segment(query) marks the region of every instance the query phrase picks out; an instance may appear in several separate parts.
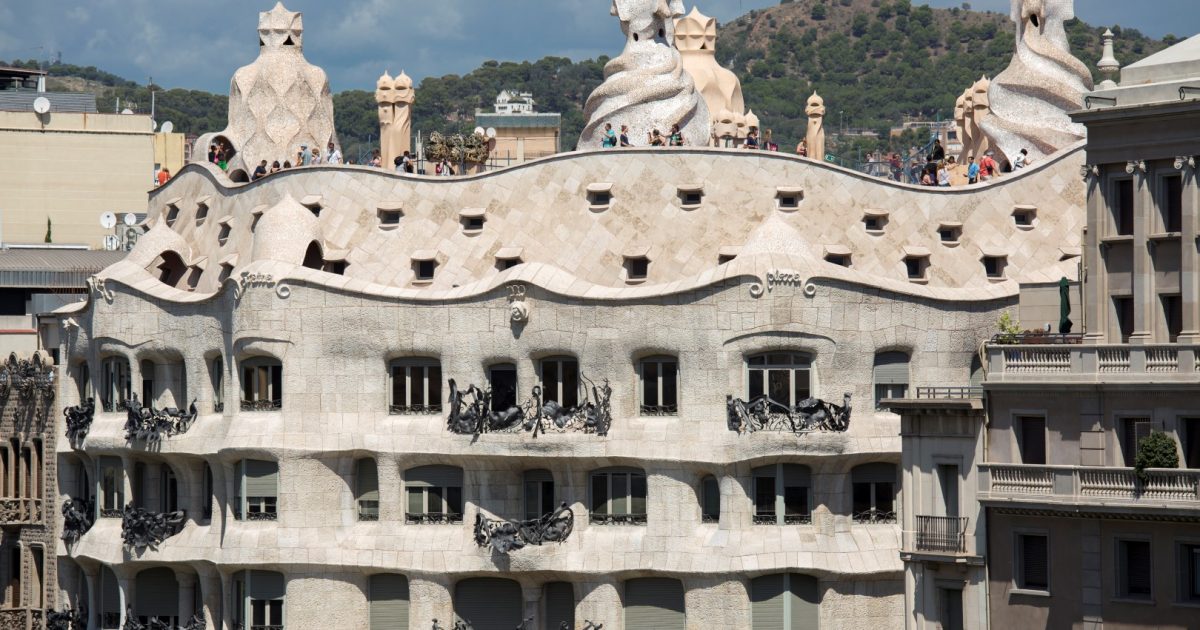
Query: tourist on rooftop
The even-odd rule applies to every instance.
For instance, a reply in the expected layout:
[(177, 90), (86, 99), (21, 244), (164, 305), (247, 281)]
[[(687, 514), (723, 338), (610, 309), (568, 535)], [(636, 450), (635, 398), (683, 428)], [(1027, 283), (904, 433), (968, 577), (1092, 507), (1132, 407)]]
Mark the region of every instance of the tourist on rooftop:
[(379, 150), (375, 150), (371, 159), (369, 165), (373, 167), (380, 167), (382, 164), (382, 160), (381, 155)]
[(684, 146), (684, 141), (678, 123), (671, 126), (671, 133), (669, 137), (669, 145), (673, 147), (680, 147)]
[(322, 161), (320, 155), (320, 150), (317, 148), (313, 148), (311, 160), (310, 164), (315, 165), (319, 165)]
[(218, 144), (214, 143), (210, 145), (208, 153), (208, 162), (211, 163), (216, 164), (217, 160)]
[(269, 172), (271, 174), (278, 173), (281, 169), (280, 162), (277, 160), (272, 162)]
[(938, 162), (937, 179), (937, 185), (940, 187), (950, 187), (950, 178), (949, 171), (945, 162)]
[(979, 165), (981, 173), (980, 177), (981, 181), (988, 181), (999, 175), (999, 166), (993, 158), (993, 151), (988, 151), (980, 161)]
[(343, 163), (343, 158), (342, 154), (335, 146), (333, 142), (328, 142), (328, 152), (327, 163), (332, 164), (339, 164)]
[(164, 167), (158, 172), (157, 177), (157, 182), (159, 186), (164, 185), (171, 177), (169, 169)]
[(604, 133), (602, 137), (602, 148), (617, 148), (617, 137), (612, 127), (611, 123), (605, 123), (604, 129)]
[(394, 172), (405, 172), (404, 160), (404, 156), (398, 156), (393, 160), (394, 166)]
[(935, 139), (933, 148), (930, 155), (932, 162), (943, 162), (945, 158), (945, 151), (941, 143), (940, 139)]
[(292, 164), (289, 160), (285, 160), (280, 170), (284, 170), (292, 168)]
[(665, 140), (657, 129), (653, 129), (648, 136), (648, 140), (649, 146), (656, 147), (660, 147), (665, 146)]
[(1027, 149), (1022, 148), (1019, 153), (1014, 159), (1013, 164), (1014, 169), (1020, 169), (1026, 167), (1030, 162)]
[(765, 131), (763, 142), (763, 148), (768, 151), (778, 152), (779, 149), (777, 144), (772, 140), (772, 130), (769, 129)]
[(267, 175), (267, 161), (264, 159), (256, 166), (253, 172), (251, 177), (252, 181), (258, 180)]
[(223, 171), (227, 170), (228, 164), (228, 157), (227, 153), (223, 149), (219, 149), (217, 153), (217, 166)]
[(401, 168), (397, 169), (410, 174), (414, 173), (414, 162), (412, 156), (409, 151), (404, 151), (402, 155), (399, 159), (400, 160), (399, 164)]
[(976, 162), (973, 155), (968, 157), (969, 163), (967, 171), (968, 184), (975, 184), (979, 182), (980, 166)]
[(903, 166), (899, 154), (895, 152), (891, 152), (889, 159), (889, 164), (891, 171), (893, 181), (902, 181), (903, 173)]
[(301, 144), (297, 157), (296, 166), (307, 166), (312, 162), (313, 154), (309, 149), (308, 144)]
[(751, 127), (742, 148), (754, 150), (759, 148), (758, 131), (756, 127)]
[(796, 148), (796, 154), (802, 157), (807, 157), (808, 152), (806, 139), (801, 139)]
[(435, 174), (442, 176), (451, 176), (456, 174), (451, 163), (448, 159), (444, 158), (435, 166)]
[(632, 146), (629, 140), (628, 130), (629, 132), (628, 125), (621, 125), (621, 132), (619, 138), (619, 147), (630, 147)]

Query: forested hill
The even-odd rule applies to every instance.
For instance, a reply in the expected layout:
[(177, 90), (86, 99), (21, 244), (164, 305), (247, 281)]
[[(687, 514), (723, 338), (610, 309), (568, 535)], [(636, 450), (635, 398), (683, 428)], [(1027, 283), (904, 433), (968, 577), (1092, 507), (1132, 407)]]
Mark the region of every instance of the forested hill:
[[(751, 12), (720, 28), (717, 46), (718, 60), (742, 78), (746, 101), (782, 146), (793, 145), (804, 132), (804, 99), (815, 89), (826, 99), (827, 124), (884, 131), (907, 118), (950, 118), (956, 96), (982, 75), (993, 76), (1008, 65), (1014, 42), (1014, 27), (1007, 14), (974, 11), (964, 8), (934, 9), (905, 0), (785, 0), (777, 6)], [(476, 108), (489, 111), (497, 93), (506, 87), (534, 93), (539, 111), (562, 112), (564, 148), (571, 148), (584, 123), (581, 109), (589, 93), (602, 82), (605, 58), (575, 62), (566, 58), (548, 57), (536, 62), (488, 62), (464, 76), (427, 77), (417, 86), (413, 128), (424, 132), (471, 129)], [(225, 127), (227, 95), (156, 86), (157, 119), (173, 121), (176, 131), (197, 134)], [(149, 88), (88, 66), (50, 65), (50, 88), (95, 92), (102, 111), (112, 111), (116, 98), (149, 112)], [(378, 135), (378, 120), (371, 90), (349, 90), (334, 95), (337, 131), (348, 156), (366, 155)], [(1165, 47), (1178, 39), (1151, 40), (1135, 30), (1115, 27), (1117, 59), (1127, 65)], [(1100, 55), (1102, 26), (1091, 26), (1074, 19), (1067, 26), (1073, 53), (1092, 68)], [(859, 139), (860, 149), (887, 148), (887, 133), (881, 133), (882, 140)], [(621, 40), (613, 22), (613, 54), (619, 53)], [(12, 64), (32, 67), (36, 63), (18, 61)]]

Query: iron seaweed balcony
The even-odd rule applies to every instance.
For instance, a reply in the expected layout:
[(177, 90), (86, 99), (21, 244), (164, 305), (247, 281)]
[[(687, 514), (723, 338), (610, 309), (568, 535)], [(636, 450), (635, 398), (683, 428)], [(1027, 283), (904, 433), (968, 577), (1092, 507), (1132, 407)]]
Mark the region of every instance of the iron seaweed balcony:
[(1200, 514), (1200, 469), (1146, 469), (1141, 480), (1134, 468), (1023, 465), (1019, 464), (984, 464), (979, 467), (982, 487), (979, 501), (993, 505), (1026, 505), (1052, 509), (1059, 506), (1072, 509), (1087, 508), (1099, 511), (1126, 511), (1131, 509), (1180, 510)]
[(764, 394), (747, 401), (727, 395), (727, 421), (729, 429), (740, 434), (761, 431), (778, 431), (798, 434), (818, 431), (833, 432), (845, 432), (848, 428), (852, 409), (850, 393), (845, 393), (842, 406), (814, 398), (801, 400), (794, 408), (779, 402)]
[(574, 432), (590, 433), (602, 437), (607, 436), (612, 423), (610, 399), (612, 391), (607, 378), (599, 385), (581, 374), (581, 380), (587, 383), (583, 399), (573, 406), (567, 407), (554, 400), (544, 400), (541, 386), (533, 387), (530, 398), (507, 409), (493, 408), (493, 395), (491, 389), (484, 390), (473, 384), (460, 392), (454, 379), (449, 379), (449, 412), (446, 427), (453, 433), (465, 435), (479, 435), (483, 433), (529, 433), (534, 437), (549, 432), (561, 433)]

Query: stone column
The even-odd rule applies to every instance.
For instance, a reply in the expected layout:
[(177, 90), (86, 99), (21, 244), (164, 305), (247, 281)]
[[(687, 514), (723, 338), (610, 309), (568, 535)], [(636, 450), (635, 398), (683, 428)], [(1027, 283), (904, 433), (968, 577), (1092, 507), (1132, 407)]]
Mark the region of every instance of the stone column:
[[(88, 594), (87, 609), (87, 626), (88, 630), (98, 630), (100, 626), (99, 617), (99, 611), (101, 603), (100, 584), (98, 567), (81, 567), (86, 580)], [(76, 607), (80, 603), (76, 601)]]
[(1197, 254), (1195, 244), (1200, 232), (1200, 218), (1196, 217), (1200, 209), (1200, 181), (1197, 177), (1197, 169), (1184, 163), (1181, 170), (1182, 186), (1181, 282), (1182, 326), (1178, 342), (1182, 344), (1200, 344), (1200, 258)]
[(1134, 306), (1134, 318), (1133, 329), (1129, 339), (1130, 344), (1142, 344), (1152, 342), (1154, 335), (1153, 315), (1156, 311), (1153, 276), (1153, 266), (1148, 236), (1153, 231), (1154, 205), (1150, 178), (1147, 172), (1135, 167), (1134, 174), (1134, 219), (1132, 295)]
[(621, 595), (622, 591), (621, 585), (616, 579), (599, 576), (593, 580), (578, 583), (577, 590), (580, 598), (576, 608), (576, 626), (582, 626), (587, 619), (598, 624), (603, 624), (605, 630), (624, 630), (624, 622), (623, 607)]
[(222, 576), (214, 569), (201, 569), (199, 579), (201, 591), (202, 607), (206, 618), (205, 627), (209, 630), (216, 630), (222, 627), (223, 617), (223, 604)]
[[(230, 605), (221, 607), (221, 623), (216, 625), (215, 618), (213, 623), (217, 627), (222, 627), (228, 629), (234, 628), (234, 609), (237, 608), (244, 610), (244, 602), (238, 601), (234, 601), (232, 593), (233, 584), (232, 575), (222, 572), (217, 576), (220, 581), (219, 593), (230, 593), (229, 598), (221, 601), (227, 601)], [(210, 596), (206, 594), (206, 604)], [(207, 578), (205, 583), (208, 584)]]
[(1084, 322), (1086, 330), (1084, 342), (1090, 344), (1100, 344), (1105, 342), (1108, 328), (1107, 283), (1106, 273), (1100, 249), (1100, 240), (1103, 229), (1103, 217), (1107, 209), (1102, 192), (1103, 175), (1093, 175), (1089, 173), (1086, 209), (1086, 224), (1083, 247), (1085, 281), (1084, 286), (1084, 302), (1081, 307), (1085, 314)]
[(128, 616), (136, 596), (134, 574), (123, 572), (117, 575), (119, 598), (119, 607), (120, 611), (119, 622), (120, 627), (124, 627), (128, 620)]
[(195, 592), (197, 580), (195, 575), (188, 572), (176, 571), (176, 578), (179, 585), (177, 612), (180, 624), (187, 624), (195, 613), (194, 607), (195, 603)]
[(534, 585), (522, 583), (521, 587), (523, 596), (524, 608), (523, 619), (531, 620), (528, 627), (533, 628), (541, 628), (543, 624), (542, 618), (541, 605), (543, 590), (542, 585)]

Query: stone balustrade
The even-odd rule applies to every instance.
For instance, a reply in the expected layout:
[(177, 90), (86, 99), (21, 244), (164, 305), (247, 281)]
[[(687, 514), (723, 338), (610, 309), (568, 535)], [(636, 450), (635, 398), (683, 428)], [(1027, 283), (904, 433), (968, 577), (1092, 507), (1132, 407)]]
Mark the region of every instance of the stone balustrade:
[(1, 498), (0, 503), (0, 525), (37, 524), (42, 522), (42, 500), (34, 498)]
[(1177, 345), (1080, 345), (988, 344), (987, 349), (988, 383), (1043, 382), (1047, 381), (1092, 383), (1103, 382), (1123, 382), (1144, 380), (1147, 374), (1153, 374), (1157, 382), (1200, 382), (1200, 347)]
[(1029, 502), (1104, 506), (1117, 505), (1144, 507), (1184, 507), (1190, 509), (1200, 508), (1200, 469), (1147, 469), (1145, 482), (1139, 480), (1134, 468), (1065, 466), (1047, 466), (1012, 464), (985, 464), (980, 466), (980, 500), (995, 502)]

